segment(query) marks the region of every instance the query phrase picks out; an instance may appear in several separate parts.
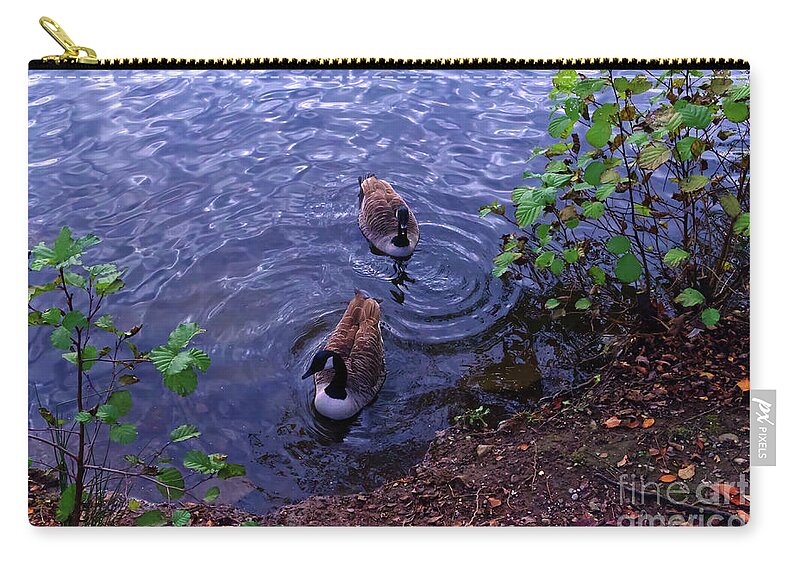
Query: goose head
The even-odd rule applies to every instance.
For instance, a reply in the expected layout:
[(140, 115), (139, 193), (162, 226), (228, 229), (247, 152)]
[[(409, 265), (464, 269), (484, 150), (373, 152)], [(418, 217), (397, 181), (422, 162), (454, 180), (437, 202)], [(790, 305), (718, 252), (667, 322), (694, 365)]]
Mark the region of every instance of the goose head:
[(409, 245), (409, 242), (407, 238), (407, 232), (409, 220), (409, 211), (407, 207), (401, 205), (395, 212), (395, 217), (398, 223), (397, 235), (392, 240), (392, 244), (398, 247), (405, 247)]
[(325, 389), (325, 393), (330, 397), (336, 399), (346, 399), (346, 391), (345, 389), (347, 376), (346, 364), (340, 355), (330, 350), (320, 350), (314, 356), (308, 369), (302, 378), (305, 379), (317, 373), (327, 370), (334, 370), (334, 375), (333, 379)]

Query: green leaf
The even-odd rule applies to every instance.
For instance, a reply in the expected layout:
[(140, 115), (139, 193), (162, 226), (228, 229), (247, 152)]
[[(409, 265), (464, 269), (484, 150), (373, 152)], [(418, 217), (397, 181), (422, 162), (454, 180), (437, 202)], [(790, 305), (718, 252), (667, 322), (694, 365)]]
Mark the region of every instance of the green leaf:
[(604, 201), (616, 191), (616, 184), (601, 184), (597, 189), (594, 195), (595, 199), (599, 201)]
[(633, 206), (634, 211), (641, 216), (648, 217), (652, 216), (652, 212), (651, 209), (641, 204), (634, 203)]
[(687, 127), (701, 129), (705, 129), (710, 123), (712, 119), (712, 112), (708, 107), (700, 105), (688, 104), (677, 110), (683, 122)]
[(558, 276), (563, 272), (565, 266), (563, 261), (559, 259), (554, 259), (550, 265), (550, 270), (552, 274)]
[(112, 425), (109, 432), (109, 436), (112, 441), (121, 444), (129, 444), (136, 440), (138, 433), (135, 425), (130, 423), (122, 423), (124, 424)]
[(637, 161), (640, 167), (647, 170), (654, 170), (669, 160), (672, 154), (669, 148), (660, 144), (652, 144), (644, 147), (640, 152)]
[(116, 422), (119, 416), (119, 410), (114, 406), (110, 404), (106, 404), (99, 406), (96, 415), (100, 420), (106, 423), (112, 424)]
[(709, 181), (708, 177), (701, 175), (692, 175), (679, 181), (679, 186), (682, 192), (691, 193), (704, 188)]
[(553, 298), (549, 298), (545, 303), (545, 308), (550, 309), (554, 309), (559, 306), (560, 302), (557, 299)]
[(638, 95), (646, 92), (652, 88), (652, 83), (645, 78), (645, 77), (641, 75), (637, 75), (630, 83), (628, 88), (632, 93), (634, 95)]
[(79, 411), (75, 416), (74, 420), (79, 423), (83, 423), (84, 424), (89, 422), (93, 419), (91, 414), (85, 411)]
[(720, 196), (719, 200), (722, 207), (726, 214), (733, 219), (736, 219), (741, 212), (741, 206), (737, 198), (732, 194), (728, 192)]
[(596, 148), (601, 149), (607, 145), (611, 136), (612, 130), (611, 124), (606, 122), (596, 122), (586, 132), (585, 137), (587, 142)]
[(166, 520), (163, 514), (158, 510), (150, 510), (135, 518), (133, 522), (134, 526), (151, 526), (149, 527), (158, 526), (163, 526), (166, 524)]
[[(57, 325), (61, 319), (62, 314), (60, 309), (56, 308), (51, 308), (41, 313), (41, 317), (44, 322), (51, 325)], [(67, 347), (60, 347), (63, 348), (69, 348)]]
[(630, 239), (621, 235), (617, 235), (612, 237), (607, 241), (606, 246), (609, 252), (619, 255), (623, 254), (629, 251), (631, 244)]
[(184, 397), (193, 393), (197, 385), (197, 375), (193, 368), (188, 368), (177, 374), (169, 375), (164, 375), (164, 383), (166, 387), (179, 395)]
[(84, 277), (74, 272), (64, 271), (64, 282), (67, 284), (81, 288), (82, 288), (86, 285), (86, 281)]
[(733, 229), (734, 233), (738, 235), (744, 235), (748, 237), (750, 236), (750, 216), (749, 212), (743, 212), (738, 216), (734, 222)]
[(56, 348), (66, 350), (70, 348), (72, 343), (69, 331), (63, 327), (57, 327), (52, 332), (50, 336), (50, 343)]
[(118, 418), (127, 415), (132, 406), (132, 398), (130, 392), (125, 390), (120, 390), (112, 393), (108, 399), (107, 404), (113, 405), (118, 411)]
[(749, 117), (749, 109), (747, 104), (736, 100), (730, 97), (723, 99), (723, 112), (727, 119), (734, 123), (740, 123), (746, 121)]
[(90, 370), (94, 365), (98, 356), (98, 351), (96, 347), (92, 345), (85, 345), (82, 352), (83, 366), (83, 370), (86, 371)]
[(535, 261), (535, 266), (538, 268), (544, 268), (549, 267), (552, 263), (555, 255), (553, 251), (546, 251), (538, 256)]
[(557, 91), (564, 92), (570, 92), (578, 82), (579, 78), (577, 71), (573, 69), (562, 69), (553, 75), (552, 80), (552, 84)]
[(192, 365), (192, 356), (186, 351), (177, 354), (173, 357), (164, 375), (174, 375), (184, 371)]
[(594, 283), (598, 285), (604, 285), (606, 282), (606, 273), (597, 265), (590, 267), (589, 272), (588, 272)]
[(65, 315), (62, 322), (62, 326), (66, 329), (70, 331), (76, 328), (83, 328), (87, 326), (88, 322), (85, 316), (81, 311), (77, 310), (73, 310)]
[(548, 126), (548, 133), (554, 138), (567, 138), (572, 132), (574, 125), (574, 121), (566, 116), (559, 116), (551, 121)]
[(196, 427), (192, 425), (184, 424), (174, 429), (170, 434), (170, 438), (172, 442), (179, 442), (194, 438), (199, 437), (201, 434)]
[(684, 250), (676, 247), (677, 248), (673, 248), (666, 252), (663, 259), (666, 264), (671, 267), (675, 267), (690, 258), (690, 254)]
[(705, 301), (704, 295), (700, 292), (692, 288), (686, 288), (674, 299), (684, 307), (695, 306), (701, 304)]
[(95, 282), (95, 288), (100, 295), (107, 296), (117, 292), (123, 288), (125, 284), (123, 280), (109, 276), (107, 277), (102, 277)]
[(601, 184), (614, 186), (621, 181), (621, 177), (619, 173), (616, 169), (608, 169), (601, 175), (600, 180)]
[(588, 309), (591, 305), (591, 301), (587, 298), (584, 297), (575, 302), (575, 308), (579, 310), (583, 310)]
[(717, 309), (713, 308), (707, 308), (703, 310), (700, 316), (701, 321), (709, 328), (713, 327), (719, 322), (720, 318), (720, 313)]
[(517, 206), (515, 213), (515, 217), (519, 227), (523, 229), (532, 224), (540, 217), (544, 209), (542, 205), (537, 205), (532, 201), (525, 201)]
[(584, 98), (596, 92), (600, 91), (605, 87), (606, 83), (603, 79), (584, 79), (575, 84), (572, 91), (578, 96)]
[(219, 487), (215, 486), (209, 488), (205, 493), (203, 499), (206, 502), (212, 502), (218, 498), (220, 494), (220, 490)]
[(140, 380), (135, 375), (129, 374), (125, 374), (120, 377), (118, 383), (122, 386), (126, 386), (138, 383)]
[(625, 253), (618, 261), (615, 267), (614, 272), (618, 280), (624, 283), (632, 283), (638, 280), (642, 272), (642, 266), (638, 259), (631, 253)]
[(585, 201), (582, 205), (583, 211), (583, 215), (588, 218), (593, 219), (599, 219), (603, 215), (605, 208), (604, 202), (599, 202)]
[(649, 142), (650, 139), (648, 134), (642, 131), (638, 131), (631, 134), (626, 140), (627, 143), (632, 145), (641, 146)]
[(180, 527), (187, 526), (191, 519), (191, 515), (188, 511), (184, 510), (175, 510), (172, 515), (172, 522), (173, 526)]
[(594, 186), (598, 186), (600, 183), (600, 177), (606, 169), (605, 164), (601, 161), (596, 161), (591, 163), (585, 168), (583, 177), (585, 182)]
[(750, 98), (751, 89), (749, 84), (742, 84), (731, 88), (728, 92), (729, 97), (735, 101), (737, 101)]
[(221, 468), (217, 474), (218, 478), (223, 480), (235, 477), (242, 476), (246, 475), (246, 471), (244, 466), (240, 464), (236, 464), (230, 463), (231, 464), (226, 464)]
[(218, 472), (226, 464), (222, 461), (217, 461), (214, 457), (195, 450), (191, 450), (186, 453), (183, 460), (184, 467), (203, 474), (212, 474)]
[(562, 173), (548, 172), (543, 174), (541, 178), (543, 185), (550, 188), (560, 188), (566, 185), (573, 178), (573, 173)]
[(158, 491), (168, 500), (175, 500), (179, 499), (184, 495), (185, 485), (184, 479), (181, 473), (177, 468), (170, 467), (160, 471), (156, 478), (161, 483), (157, 485)]
[(176, 351), (185, 348), (193, 337), (204, 332), (196, 323), (190, 322), (188, 323), (180, 323), (169, 336), (167, 346)]
[(55, 282), (51, 282), (43, 285), (28, 285), (28, 303), (34, 298), (42, 294), (43, 293), (55, 290), (56, 286)]
[(113, 322), (112, 316), (108, 314), (105, 314), (95, 320), (93, 324), (98, 328), (111, 332), (116, 332)]
[(681, 161), (685, 162), (693, 158), (697, 158), (699, 155), (695, 156), (692, 150), (695, 145), (699, 142), (702, 143), (697, 137), (688, 136), (681, 139), (676, 142), (676, 150)]
[(565, 262), (572, 264), (577, 262), (579, 258), (579, 252), (577, 248), (569, 248), (571, 249), (564, 250), (562, 254)]
[(56, 521), (63, 523), (67, 521), (74, 510), (76, 498), (76, 488), (75, 484), (71, 484), (64, 489), (59, 499), (58, 506), (56, 512)]

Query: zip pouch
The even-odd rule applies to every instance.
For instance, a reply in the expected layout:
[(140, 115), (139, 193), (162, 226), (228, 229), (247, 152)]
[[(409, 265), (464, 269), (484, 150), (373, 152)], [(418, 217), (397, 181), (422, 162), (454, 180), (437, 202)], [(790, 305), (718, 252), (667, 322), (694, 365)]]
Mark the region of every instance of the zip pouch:
[(53, 20), (41, 20), (65, 53), (29, 63), (29, 521), (36, 526), (271, 526), (275, 525), (474, 526), (741, 526), (749, 512), (749, 320), (750, 88), (747, 62), (736, 60), (172, 60), (104, 60), (74, 43)]

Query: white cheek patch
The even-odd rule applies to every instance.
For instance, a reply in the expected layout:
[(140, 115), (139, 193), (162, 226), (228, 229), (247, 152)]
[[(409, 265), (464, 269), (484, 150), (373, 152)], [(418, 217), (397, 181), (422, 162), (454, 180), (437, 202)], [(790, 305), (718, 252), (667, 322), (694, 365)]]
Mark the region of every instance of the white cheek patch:
[(334, 368), (333, 362), (333, 358), (331, 357), (330, 356), (327, 360), (323, 369), (325, 370), (329, 370)]

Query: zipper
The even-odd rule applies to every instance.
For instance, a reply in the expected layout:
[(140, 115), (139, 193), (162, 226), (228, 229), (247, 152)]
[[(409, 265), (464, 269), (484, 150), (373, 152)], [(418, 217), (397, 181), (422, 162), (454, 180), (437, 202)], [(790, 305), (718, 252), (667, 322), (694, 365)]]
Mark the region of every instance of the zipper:
[(750, 70), (749, 62), (743, 59), (725, 58), (667, 58), (651, 59), (629, 58), (588, 58), (534, 59), (499, 58), (454, 58), (410, 59), (382, 58), (329, 58), (307, 59), (271, 58), (226, 58), (204, 59), (166, 58), (99, 58), (93, 49), (77, 45), (55, 21), (47, 17), (41, 17), (39, 23), (64, 50), (64, 54), (48, 56), (30, 62), (29, 69), (56, 69), (60, 68), (79, 69), (115, 68), (132, 69), (205, 69), (218, 68), (241, 69), (587, 69), (739, 69)]

